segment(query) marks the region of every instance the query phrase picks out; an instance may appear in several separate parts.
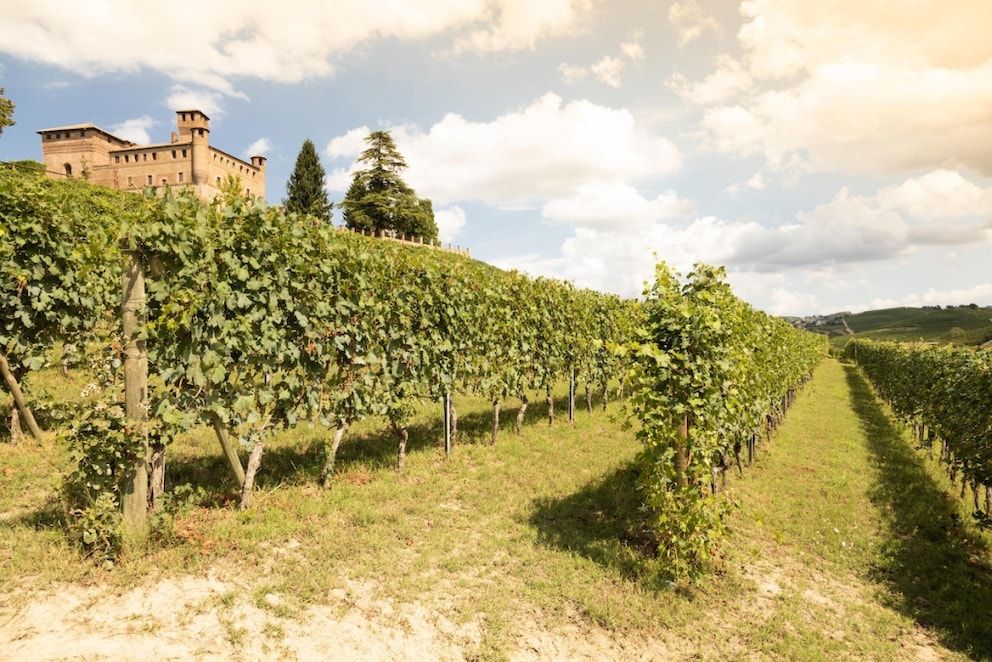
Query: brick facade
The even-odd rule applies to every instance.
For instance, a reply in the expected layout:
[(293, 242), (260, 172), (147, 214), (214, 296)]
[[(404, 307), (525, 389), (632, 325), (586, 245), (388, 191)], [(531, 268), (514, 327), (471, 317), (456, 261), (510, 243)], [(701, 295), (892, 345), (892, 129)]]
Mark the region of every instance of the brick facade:
[(173, 133), (169, 143), (139, 145), (120, 138), (92, 124), (85, 124), (40, 130), (44, 163), (50, 177), (81, 177), (97, 184), (113, 188), (139, 191), (148, 186), (190, 187), (199, 198), (210, 201), (217, 195), (228, 175), (236, 176), (244, 194), (261, 197), (265, 195), (265, 157), (253, 155), (249, 161), (244, 161), (209, 145), (209, 118), (199, 110), (177, 111), (177, 133)]

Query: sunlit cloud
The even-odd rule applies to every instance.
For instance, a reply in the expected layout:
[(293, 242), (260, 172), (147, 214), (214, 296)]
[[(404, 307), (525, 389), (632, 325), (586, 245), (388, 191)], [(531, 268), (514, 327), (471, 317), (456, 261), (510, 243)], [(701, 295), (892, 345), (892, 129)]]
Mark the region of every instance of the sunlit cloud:
[(705, 31), (710, 30), (718, 34), (720, 33), (720, 25), (714, 16), (701, 8), (696, 0), (683, 0), (679, 2), (673, 2), (670, 6), (668, 16), (669, 22), (678, 29), (679, 44), (683, 46), (703, 35)]
[[(605, 107), (588, 101), (563, 102), (559, 96), (549, 93), (523, 108), (503, 114), (490, 122), (476, 122), (451, 113), (425, 131), (415, 126), (394, 127), (391, 135), (410, 166), (405, 179), (421, 193), (442, 206), (459, 200), (479, 200), (503, 208), (573, 196), (581, 187), (630, 182), (669, 174), (680, 168), (680, 154), (671, 142), (639, 126), (630, 111)], [(352, 130), (331, 140), (326, 151), (336, 160), (353, 160), (361, 151), (358, 135), (364, 135), (365, 128)], [(329, 186), (346, 189), (354, 163), (335, 168), (329, 179)]]
[(148, 130), (155, 126), (156, 122), (152, 117), (146, 115), (139, 118), (130, 119), (116, 125), (111, 126), (109, 130), (112, 134), (140, 145), (150, 144), (152, 141)]

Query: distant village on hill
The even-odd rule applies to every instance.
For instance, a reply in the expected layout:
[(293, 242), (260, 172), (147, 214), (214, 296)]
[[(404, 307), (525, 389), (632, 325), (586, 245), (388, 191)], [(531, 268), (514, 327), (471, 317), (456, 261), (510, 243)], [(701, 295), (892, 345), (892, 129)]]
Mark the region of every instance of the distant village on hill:
[[(846, 328), (846, 318), (852, 314), (850, 311), (846, 311), (825, 315), (816, 315), (801, 317), (785, 317), (795, 328), (813, 331), (817, 331), (834, 335), (839, 335), (845, 333), (854, 333), (850, 329)], [(844, 330), (837, 331), (837, 326), (844, 327)], [(832, 327), (829, 331), (824, 327)]]

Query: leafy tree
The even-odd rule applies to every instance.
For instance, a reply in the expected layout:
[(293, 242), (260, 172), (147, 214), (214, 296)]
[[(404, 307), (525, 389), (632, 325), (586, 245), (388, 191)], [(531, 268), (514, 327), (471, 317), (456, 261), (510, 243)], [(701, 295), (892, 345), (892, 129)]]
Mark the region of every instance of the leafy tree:
[(308, 138), (304, 142), (296, 160), (294, 169), (287, 184), (287, 197), (283, 202), (288, 212), (309, 215), (328, 222), (331, 220), (333, 206), (328, 198), (325, 186), (326, 173), (321, 164), (313, 142)]
[(12, 101), (4, 96), (4, 88), (0, 86), (0, 135), (2, 135), (3, 127), (15, 125), (15, 121), (12, 119), (15, 106)]
[(401, 235), (410, 235), (436, 241), (438, 233), (431, 200), (416, 197), (416, 192), (404, 182), (400, 175), (407, 165), (388, 131), (374, 131), (366, 137), (367, 148), (357, 160), (367, 168), (356, 171), (351, 185), (342, 203), (346, 225), (353, 229), (380, 231), (392, 230)]

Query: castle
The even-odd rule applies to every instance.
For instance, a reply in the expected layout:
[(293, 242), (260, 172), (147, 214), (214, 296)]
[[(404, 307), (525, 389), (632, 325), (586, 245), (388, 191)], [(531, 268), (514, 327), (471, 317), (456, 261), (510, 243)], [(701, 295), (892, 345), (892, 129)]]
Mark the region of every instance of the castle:
[(208, 201), (217, 196), (229, 175), (239, 179), (243, 195), (265, 197), (265, 157), (253, 155), (248, 163), (209, 145), (209, 118), (199, 110), (177, 111), (178, 133), (172, 133), (170, 143), (139, 145), (116, 136), (92, 124), (85, 124), (40, 130), (44, 163), (50, 177), (82, 177), (93, 183), (113, 188), (139, 191), (146, 187), (168, 186), (177, 187), (191, 187), (195, 195)]

